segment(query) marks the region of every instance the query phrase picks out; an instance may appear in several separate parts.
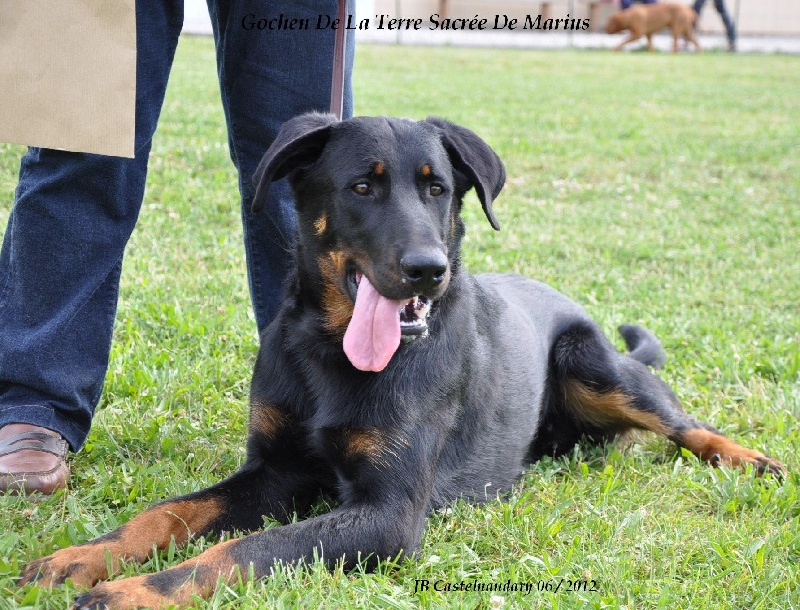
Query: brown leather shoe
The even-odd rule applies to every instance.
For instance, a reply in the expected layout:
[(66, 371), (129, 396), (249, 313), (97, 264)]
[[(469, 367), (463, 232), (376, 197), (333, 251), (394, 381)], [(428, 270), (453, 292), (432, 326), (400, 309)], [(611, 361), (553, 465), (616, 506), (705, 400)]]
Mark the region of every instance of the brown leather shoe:
[(57, 432), (34, 425), (15, 423), (0, 428), (0, 493), (17, 493), (21, 491), (32, 493), (52, 494), (55, 490), (65, 488), (69, 472), (66, 462), (68, 444)]

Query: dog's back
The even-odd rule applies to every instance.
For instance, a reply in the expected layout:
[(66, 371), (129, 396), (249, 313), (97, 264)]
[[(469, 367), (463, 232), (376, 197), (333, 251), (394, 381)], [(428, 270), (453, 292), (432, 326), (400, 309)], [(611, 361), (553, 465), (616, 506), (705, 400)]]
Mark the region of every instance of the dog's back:
[(691, 7), (682, 4), (658, 3), (659, 4), (636, 5), (611, 16), (606, 29), (606, 33), (613, 34), (627, 29), (639, 36), (658, 32), (665, 28), (678, 29), (683, 33), (694, 24), (698, 16)]

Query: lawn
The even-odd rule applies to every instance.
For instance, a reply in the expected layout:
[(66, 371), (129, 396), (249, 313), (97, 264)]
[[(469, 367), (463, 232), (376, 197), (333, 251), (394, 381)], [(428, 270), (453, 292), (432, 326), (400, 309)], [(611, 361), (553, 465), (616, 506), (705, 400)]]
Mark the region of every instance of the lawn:
[[(494, 207), (503, 231), (493, 232), (472, 195), (466, 205), (465, 264), (472, 271), (514, 271), (546, 281), (583, 304), (621, 348), (615, 329), (621, 322), (643, 323), (661, 338), (670, 356), (661, 376), (673, 386), (688, 410), (732, 437), (782, 460), (792, 472), (783, 482), (707, 467), (655, 435), (639, 435), (615, 446), (579, 448), (567, 458), (539, 461), (521, 480), (509, 498), (477, 507), (460, 503), (432, 517), (417, 560), (385, 564), (375, 573), (328, 571), (319, 565), (279, 571), (273, 578), (224, 588), (199, 608), (621, 608), (768, 609), (800, 606), (800, 431), (800, 348), (800, 61), (799, 57), (503, 50), (366, 46), (358, 48), (355, 83), (357, 112), (422, 118), (434, 114), (467, 125), (485, 138), (506, 162), (509, 182)], [(210, 39), (183, 39), (153, 151), (142, 217), (128, 249), (106, 389), (86, 448), (73, 458), (70, 492), (36, 502), (14, 497), (0, 497), (0, 608), (64, 608), (74, 591), (15, 590), (14, 579), (28, 560), (107, 532), (156, 501), (203, 487), (231, 473), (243, 459), (249, 376), (258, 345), (245, 277), (235, 173), (229, 160)], [(0, 145), (0, 230), (4, 229), (11, 203), (21, 146)], [(185, 549), (171, 549), (141, 567), (127, 566), (126, 575), (153, 571), (198, 553), (214, 541), (199, 539)], [(437, 583), (531, 583), (533, 591), (494, 593), (432, 590)], [(574, 580), (594, 582), (594, 590), (566, 590)], [(415, 581), (428, 580), (432, 588), (415, 593)]]

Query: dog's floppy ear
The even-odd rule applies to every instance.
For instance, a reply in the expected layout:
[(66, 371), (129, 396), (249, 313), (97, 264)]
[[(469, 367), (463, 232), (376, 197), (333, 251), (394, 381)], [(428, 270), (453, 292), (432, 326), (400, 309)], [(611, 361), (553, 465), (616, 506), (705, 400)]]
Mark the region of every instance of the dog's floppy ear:
[(442, 142), (455, 169), (465, 175), (476, 190), (484, 211), (491, 225), (495, 230), (499, 230), (499, 224), (492, 210), (492, 204), (502, 188), (506, 177), (504, 165), (492, 148), (473, 132), (468, 129), (435, 117), (430, 117), (425, 121), (439, 128), (442, 135)]
[(256, 189), (252, 204), (252, 212), (258, 212), (264, 207), (271, 183), (282, 178), (295, 169), (312, 163), (318, 158), (329, 138), (330, 127), (339, 120), (332, 114), (309, 113), (295, 117), (284, 123), (278, 135), (261, 160), (253, 176), (253, 183)]

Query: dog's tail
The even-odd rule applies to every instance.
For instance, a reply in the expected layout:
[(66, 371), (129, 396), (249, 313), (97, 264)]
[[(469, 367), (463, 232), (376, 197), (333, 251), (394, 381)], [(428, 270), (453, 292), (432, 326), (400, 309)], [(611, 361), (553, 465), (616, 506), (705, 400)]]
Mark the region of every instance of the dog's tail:
[(627, 355), (633, 359), (657, 369), (662, 367), (666, 358), (666, 354), (659, 340), (651, 332), (640, 326), (628, 324), (624, 324), (619, 327), (619, 331), (625, 341), (628, 351)]

